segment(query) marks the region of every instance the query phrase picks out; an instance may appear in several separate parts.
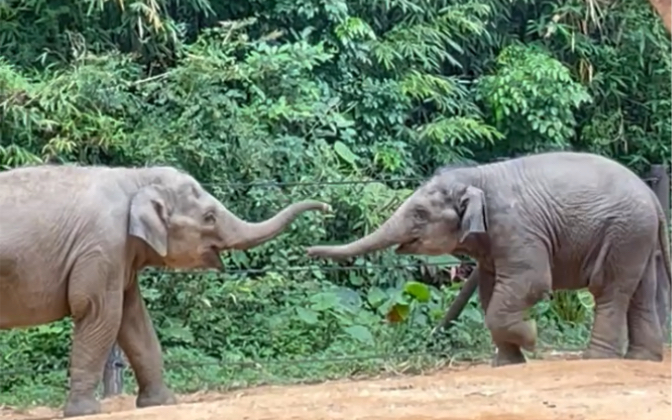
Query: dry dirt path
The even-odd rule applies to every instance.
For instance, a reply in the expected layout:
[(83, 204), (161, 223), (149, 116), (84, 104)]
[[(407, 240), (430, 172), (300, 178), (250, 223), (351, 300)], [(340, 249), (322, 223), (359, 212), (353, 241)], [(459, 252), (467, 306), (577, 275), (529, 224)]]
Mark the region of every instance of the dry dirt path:
[[(208, 393), (180, 397), (180, 404), (175, 406), (134, 409), (134, 396), (122, 396), (104, 402), (105, 414), (77, 418), (81, 420), (316, 420), (324, 419), (363, 420), (618, 420), (666, 420), (671, 418), (671, 368), (669, 354), (664, 363), (642, 362), (619, 360), (560, 360), (532, 361), (523, 366), (511, 366), (494, 369), (488, 366), (444, 369), (431, 375), (355, 381), (337, 381), (314, 385), (282, 386), (266, 386), (222, 394)], [(60, 418), (62, 412), (47, 408), (35, 408), (22, 412), (8, 410), (0, 411), (0, 420), (31, 420)]]

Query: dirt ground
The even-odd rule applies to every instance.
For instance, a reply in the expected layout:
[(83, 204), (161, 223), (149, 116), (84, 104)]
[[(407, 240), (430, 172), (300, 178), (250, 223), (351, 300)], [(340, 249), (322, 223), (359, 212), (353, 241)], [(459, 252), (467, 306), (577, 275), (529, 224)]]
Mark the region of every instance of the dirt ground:
[[(134, 396), (124, 396), (103, 401), (105, 414), (77, 418), (83, 420), (223, 420), (318, 420), (322, 419), (367, 420), (650, 420), (671, 419), (671, 367), (669, 353), (664, 363), (642, 362), (619, 360), (555, 360), (531, 361), (526, 365), (511, 366), (494, 369), (486, 365), (457, 368), (446, 368), (431, 375), (355, 381), (337, 381), (314, 385), (260, 387), (223, 394), (210, 393), (181, 396), (177, 406), (134, 409)], [(0, 410), (0, 420), (39, 420), (61, 418), (61, 411), (45, 408), (35, 408), (21, 413), (8, 409)]]

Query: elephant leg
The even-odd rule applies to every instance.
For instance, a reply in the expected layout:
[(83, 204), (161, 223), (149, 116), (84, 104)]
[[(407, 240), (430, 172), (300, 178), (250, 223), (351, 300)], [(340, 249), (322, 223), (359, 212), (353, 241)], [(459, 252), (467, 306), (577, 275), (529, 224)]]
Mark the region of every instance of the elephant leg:
[[(526, 360), (519, 346), (505, 342), (496, 343), (497, 351), (492, 360), (492, 367), (502, 366), (510, 364), (516, 364), (525, 363)], [(495, 271), (490, 269), (481, 268), (479, 275), (479, 279), (478, 288), (479, 298), (484, 314), (486, 314), (492, 297), (495, 283)]]
[[(487, 303), (485, 322), (491, 333), (493, 341), (499, 350), (493, 361), (493, 366), (525, 363), (525, 358), (520, 348), (531, 351), (535, 348), (537, 334), (534, 322), (524, 320), (524, 312), (544, 297), (550, 291), (552, 286), (549, 259), (542, 247), (535, 248), (529, 245), (522, 256), (511, 256), (504, 260), (496, 262), (496, 272), (494, 286), (491, 297)], [(482, 296), (487, 295), (487, 291), (483, 290)]]
[(176, 400), (173, 394), (166, 386), (163, 375), (163, 363), (161, 347), (146, 308), (136, 278), (133, 283), (125, 292), (122, 319), (118, 337), (119, 345), (126, 355), (134, 372), (139, 390), (135, 405), (140, 408), (144, 407), (175, 404)]
[[(89, 259), (83, 263), (75, 264), (71, 273), (68, 300), (74, 325), (72, 350), (70, 360), (70, 389), (64, 409), (64, 417), (70, 417), (96, 414), (100, 412), (100, 402), (94, 397), (95, 390), (102, 378), (103, 370), (107, 358), (113, 346), (120, 325), (122, 301), (121, 281), (117, 282), (118, 290), (107, 285), (115, 284), (115, 276), (110, 274), (114, 270)], [(95, 281), (103, 277), (103, 281)]]
[[(502, 366), (512, 364), (517, 364), (526, 363), (526, 359), (518, 345), (505, 342), (496, 343), (497, 350), (492, 360), (491, 365), (494, 367)], [(495, 281), (493, 272), (493, 277), (484, 279), (479, 285), (479, 297), (484, 312), (486, 314), (492, 297)]]
[[(595, 299), (595, 310), (594, 321), (588, 346), (583, 355), (583, 359), (597, 359), (620, 358), (624, 356), (626, 340), (634, 333), (638, 341), (644, 336), (652, 334), (644, 331), (629, 331), (629, 324), (634, 322), (635, 328), (641, 328), (651, 318), (657, 322), (657, 316), (642, 311), (655, 311), (655, 286), (654, 257), (656, 249), (657, 229), (652, 226), (643, 225), (636, 229), (626, 231), (621, 228), (604, 231), (603, 240), (607, 249), (602, 270), (603, 280), (601, 287), (591, 290)], [(644, 284), (645, 278), (654, 279), (651, 285)], [(636, 320), (641, 316), (646, 317), (643, 324), (642, 319)], [(631, 301), (635, 305), (630, 312)]]
[(607, 293), (606, 290), (598, 295), (594, 295), (595, 304), (594, 317), (594, 321), (588, 346), (584, 352), (582, 357), (585, 359), (595, 359), (618, 358), (622, 358), (622, 344), (625, 340), (626, 313), (630, 296), (620, 291), (614, 290)]
[[(594, 321), (588, 346), (583, 354), (583, 359), (596, 359), (619, 358), (623, 357), (623, 345), (626, 341), (628, 320), (627, 316), (628, 308), (644, 272), (645, 265), (640, 262), (636, 262), (637, 252), (631, 251), (633, 257), (629, 259), (625, 256), (621, 255), (623, 261), (619, 263), (618, 271), (611, 269), (605, 273), (604, 286), (598, 291), (593, 291), (595, 303)], [(613, 259), (619, 261), (617, 257)]]
[(478, 268), (478, 291), (480, 303), (484, 314), (486, 313), (490, 303), (492, 297), (495, 281), (495, 272), (493, 268), (482, 265), (474, 270), (474, 274)]
[(625, 358), (629, 359), (659, 361), (663, 361), (663, 340), (661, 328), (655, 308), (655, 304), (657, 280), (655, 270), (655, 258), (651, 258), (642, 278), (638, 285), (632, 298), (627, 311), (628, 345)]

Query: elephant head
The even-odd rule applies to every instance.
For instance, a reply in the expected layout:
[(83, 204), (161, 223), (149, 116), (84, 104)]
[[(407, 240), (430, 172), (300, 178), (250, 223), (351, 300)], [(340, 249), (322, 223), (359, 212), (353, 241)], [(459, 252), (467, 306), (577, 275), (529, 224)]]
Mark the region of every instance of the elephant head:
[[(372, 252), (397, 245), (395, 252), (399, 254), (417, 254), (428, 255), (451, 254), (470, 233), (485, 233), (487, 217), (485, 207), (485, 196), (481, 189), (464, 181), (464, 176), (456, 177), (452, 171), (438, 173), (418, 189), (398, 207), (391, 217), (372, 233), (351, 243), (338, 246), (315, 246), (307, 248), (307, 255), (338, 259), (346, 258)], [(460, 170), (461, 175), (468, 174), (464, 170)]]
[(240, 219), (209, 193), (192, 176), (172, 168), (155, 167), (139, 169), (140, 176), (149, 182), (139, 187), (131, 197), (130, 204), (128, 232), (132, 236), (143, 240), (160, 258), (161, 264), (173, 268), (207, 268), (224, 269), (218, 254), (227, 249), (245, 250), (259, 245), (276, 237), (295, 219), (304, 212), (312, 210), (329, 211), (331, 207), (325, 203), (309, 200), (298, 202), (288, 206), (266, 221), (254, 223)]

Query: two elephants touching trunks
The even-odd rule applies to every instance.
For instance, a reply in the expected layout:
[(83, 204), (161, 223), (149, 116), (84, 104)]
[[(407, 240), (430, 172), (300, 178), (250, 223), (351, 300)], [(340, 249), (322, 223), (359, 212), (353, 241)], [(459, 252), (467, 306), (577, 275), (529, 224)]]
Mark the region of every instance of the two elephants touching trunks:
[(228, 210), (189, 175), (170, 167), (128, 168), (53, 166), (46, 165), (14, 169), (0, 173), (0, 329), (46, 324), (69, 316), (75, 321), (70, 363), (70, 389), (64, 410), (65, 417), (99, 413), (100, 405), (93, 394), (101, 379), (105, 361), (116, 340), (125, 353), (135, 374), (139, 389), (136, 405), (140, 407), (175, 403), (175, 397), (165, 384), (161, 348), (139, 290), (137, 274), (144, 267), (196, 268), (223, 269), (219, 254), (228, 249), (248, 249), (274, 238), (300, 214), (312, 210), (330, 211), (329, 205), (315, 201), (302, 201), (289, 206), (270, 219), (260, 223), (250, 223), (240, 219)]
[[(650, 188), (633, 172), (612, 160), (588, 153), (556, 152), (532, 155), (501, 162), (471, 167), (441, 169), (422, 185), (374, 232), (349, 244), (337, 246), (313, 246), (306, 249), (310, 256), (340, 259), (355, 256), (394, 246), (398, 254), (436, 255), (453, 253), (471, 256), (478, 263), (464, 287), (467, 299), (477, 285), (486, 325), (498, 350), (493, 360), (493, 367), (526, 362), (521, 349), (533, 350), (537, 337), (535, 325), (524, 320), (524, 312), (553, 290), (588, 288), (595, 300), (595, 314), (591, 337), (583, 358), (622, 358), (622, 343), (627, 342), (625, 358), (660, 361), (663, 356), (663, 327), (669, 311), (671, 277), (668, 231), (662, 206)], [(655, 262), (658, 253), (662, 253), (664, 278), (658, 279)]]
[[(394, 246), (398, 254), (461, 254), (473, 257), (478, 263), (467, 284), (478, 288), (487, 326), (498, 351), (493, 361), (494, 366), (526, 362), (521, 350), (535, 348), (536, 329), (522, 318), (524, 311), (554, 289), (588, 288), (596, 300), (594, 325), (585, 358), (621, 357), (621, 342), (628, 340), (625, 358), (662, 361), (663, 344), (662, 325), (669, 311), (670, 265), (666, 222), (661, 205), (650, 189), (632, 172), (614, 161), (591, 154), (562, 152), (533, 155), (493, 164), (440, 170), (419, 188), (373, 233), (345, 246), (309, 246), (308, 255), (344, 259)], [(265, 222), (249, 223), (232, 214), (191, 176), (171, 167), (123, 168), (57, 166), (43, 165), (0, 172), (0, 329), (33, 326), (72, 316), (74, 327), (70, 364), (70, 389), (64, 410), (65, 417), (99, 413), (100, 406), (94, 395), (107, 356), (116, 340), (131, 363), (139, 388), (136, 405), (142, 407), (175, 403), (175, 398), (164, 382), (161, 349), (139, 289), (137, 274), (144, 267), (224, 269), (218, 254), (229, 249), (248, 249), (275, 238), (301, 213), (312, 210), (329, 211), (329, 205), (315, 201), (295, 202)], [(657, 278), (654, 265), (656, 253), (663, 254), (665, 280)]]

